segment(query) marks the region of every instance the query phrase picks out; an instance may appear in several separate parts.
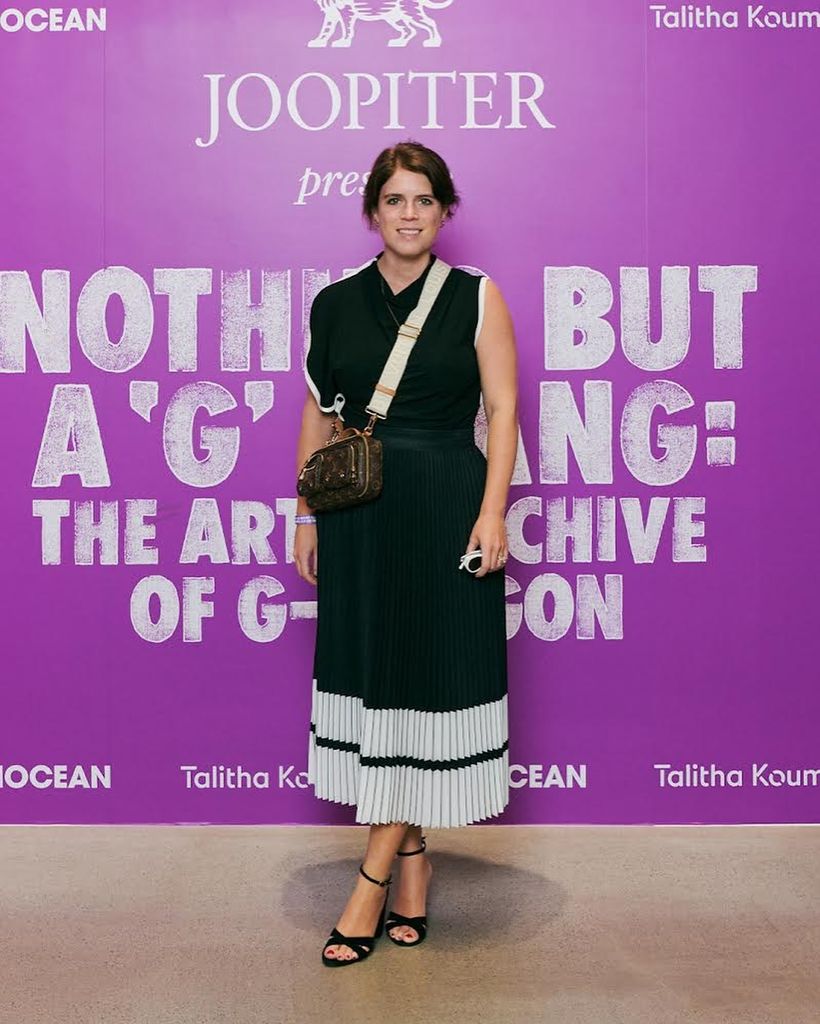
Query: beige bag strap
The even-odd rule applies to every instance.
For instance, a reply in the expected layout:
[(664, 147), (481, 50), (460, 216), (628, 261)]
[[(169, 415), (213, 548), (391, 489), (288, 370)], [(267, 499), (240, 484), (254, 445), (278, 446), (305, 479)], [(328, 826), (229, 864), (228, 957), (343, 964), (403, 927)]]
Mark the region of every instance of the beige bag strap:
[(410, 353), (432, 307), (451, 269), (447, 263), (436, 257), (427, 277), (417, 305), (408, 316), (406, 321), (400, 326), (397, 337), (366, 410), (371, 416), (371, 424), (374, 417), (384, 419), (405, 369)]

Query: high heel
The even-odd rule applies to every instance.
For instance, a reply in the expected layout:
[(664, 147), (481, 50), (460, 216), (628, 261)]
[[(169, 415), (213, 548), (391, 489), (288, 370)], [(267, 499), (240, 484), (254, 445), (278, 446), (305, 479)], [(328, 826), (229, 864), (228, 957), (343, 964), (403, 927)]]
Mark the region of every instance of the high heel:
[[(414, 946), (419, 944), (425, 939), (427, 931), (427, 914), (411, 917), (400, 914), (395, 911), (391, 911), (384, 924), (385, 932), (390, 941), (399, 946)], [(409, 941), (393, 937), (390, 933), (390, 929), (402, 925), (413, 928), (419, 935), (415, 940)], [(415, 851), (397, 851), (399, 856), (408, 856), (423, 853), (426, 849), (426, 836), (421, 836), (421, 846)]]
[[(385, 913), (389, 892), (389, 886), (392, 879), (392, 874), (384, 881), (380, 881), (369, 876), (361, 864), (358, 871), (369, 881), (386, 889), (381, 911), (374, 934), (369, 936), (359, 936), (353, 937), (342, 934), (337, 928), (333, 928), (326, 942), (322, 952), (322, 964), (331, 967), (344, 966), (358, 962), (367, 958), (373, 950), (376, 941), (381, 935), (384, 929)], [(325, 952), (329, 945), (344, 944), (353, 949), (357, 956), (349, 959), (327, 957)]]

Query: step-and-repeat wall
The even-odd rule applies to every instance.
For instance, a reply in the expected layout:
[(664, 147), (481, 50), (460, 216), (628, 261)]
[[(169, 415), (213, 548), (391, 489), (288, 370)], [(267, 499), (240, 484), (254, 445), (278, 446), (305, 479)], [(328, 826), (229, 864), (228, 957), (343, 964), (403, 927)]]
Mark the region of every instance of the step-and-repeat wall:
[[(449, 164), (464, 202), (436, 248), (447, 262), (494, 278), (514, 315), (520, 366), (520, 439), (508, 506), (507, 623), (509, 641), (511, 805), (494, 823), (799, 822), (818, 821), (816, 530), (818, 153), (816, 132), (818, 14), (795, 7), (670, 5), (605, 0), (288, 0), (149, 0), (100, 8), (3, 7), (0, 17), (3, 163), (0, 299), (2, 686), (0, 693), (0, 821), (11, 822), (352, 823), (352, 809), (315, 799), (306, 777), (316, 593), (293, 566), (296, 460), (310, 303), (319, 289), (370, 261), (382, 247), (360, 218), (363, 181), (381, 148), (411, 138), (438, 150)], [(486, 419), (479, 415), (475, 440), (486, 452)]]

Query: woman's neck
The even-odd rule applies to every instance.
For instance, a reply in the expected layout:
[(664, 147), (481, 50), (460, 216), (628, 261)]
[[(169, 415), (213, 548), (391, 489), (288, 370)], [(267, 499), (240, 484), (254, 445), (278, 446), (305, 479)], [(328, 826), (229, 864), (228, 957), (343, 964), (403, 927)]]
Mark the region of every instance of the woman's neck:
[(429, 264), (432, 258), (432, 251), (428, 250), (413, 257), (400, 257), (386, 249), (385, 249), (376, 260), (377, 266), (382, 275), (388, 283), (394, 293), (401, 291), (421, 276)]

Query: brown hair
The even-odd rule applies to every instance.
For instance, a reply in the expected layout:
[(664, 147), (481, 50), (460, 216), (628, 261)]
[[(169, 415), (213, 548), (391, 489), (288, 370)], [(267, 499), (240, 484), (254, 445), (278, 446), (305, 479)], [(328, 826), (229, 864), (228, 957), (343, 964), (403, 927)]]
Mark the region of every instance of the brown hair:
[(434, 197), (444, 206), (446, 220), (450, 218), (460, 202), (460, 197), (457, 193), (447, 164), (436, 152), (415, 141), (407, 141), (384, 149), (375, 160), (364, 188), (362, 214), (367, 219), (369, 228), (373, 229), (372, 215), (377, 208), (382, 187), (398, 167), (428, 176)]

